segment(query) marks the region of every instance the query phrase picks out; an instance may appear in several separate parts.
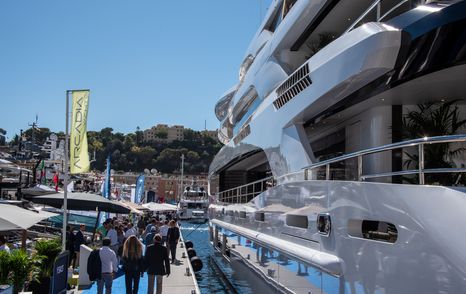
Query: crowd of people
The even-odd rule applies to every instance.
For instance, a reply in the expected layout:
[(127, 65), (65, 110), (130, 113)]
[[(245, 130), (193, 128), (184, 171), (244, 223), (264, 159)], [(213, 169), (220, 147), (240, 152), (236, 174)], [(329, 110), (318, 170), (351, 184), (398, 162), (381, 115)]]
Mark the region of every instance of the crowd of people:
[[(180, 237), (179, 224), (174, 214), (169, 213), (161, 215), (157, 214), (153, 217), (140, 217), (135, 226), (129, 219), (115, 217), (106, 220), (97, 232), (102, 240), (102, 248), (98, 249), (98, 256), (101, 266), (94, 278), (97, 282), (98, 293), (104, 293), (109, 294), (112, 290), (113, 280), (116, 274), (121, 268), (125, 275), (126, 293), (138, 293), (140, 277), (146, 272), (148, 276), (148, 293), (153, 294), (156, 282), (156, 294), (162, 293), (162, 277), (170, 275), (170, 256), (172, 264), (177, 263), (176, 250)], [(79, 229), (75, 234), (72, 227), (68, 226), (67, 235), (67, 249), (70, 253), (70, 265), (74, 268), (79, 266), (80, 246), (86, 243), (84, 234), (86, 226), (80, 225)], [(92, 252), (88, 262), (88, 266), (95, 267)]]

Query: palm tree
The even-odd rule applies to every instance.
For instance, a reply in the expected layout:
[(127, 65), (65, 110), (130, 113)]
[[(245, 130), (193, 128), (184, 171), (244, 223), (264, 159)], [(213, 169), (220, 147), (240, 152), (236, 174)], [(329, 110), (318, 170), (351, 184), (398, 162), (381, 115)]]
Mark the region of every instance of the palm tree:
[(11, 251), (9, 258), (9, 268), (11, 277), (10, 277), (12, 285), (14, 286), (14, 292), (17, 293), (21, 291), (24, 288), (25, 284), (33, 280), (36, 280), (38, 275), (38, 265), (40, 262), (33, 256), (29, 256), (26, 252), (22, 250), (17, 249)]
[[(455, 104), (460, 100), (455, 100), (447, 102), (434, 102), (421, 104), (417, 105), (417, 109), (409, 112), (403, 119), (403, 135), (404, 139), (411, 139), (436, 136), (453, 135), (466, 125), (466, 119), (461, 120), (458, 106)], [(443, 144), (426, 144), (424, 147), (424, 165), (426, 169), (435, 168), (451, 168), (456, 166), (453, 159), (458, 157), (466, 149), (462, 147), (454, 147), (450, 144), (447, 143)], [(447, 173), (443, 174), (425, 174), (425, 182), (430, 184), (437, 183), (444, 185), (452, 185), (457, 177), (452, 174)], [(419, 158), (418, 154), (405, 153), (409, 159), (403, 164), (408, 168), (415, 168), (418, 166)], [(414, 180), (405, 178), (409, 183)]]

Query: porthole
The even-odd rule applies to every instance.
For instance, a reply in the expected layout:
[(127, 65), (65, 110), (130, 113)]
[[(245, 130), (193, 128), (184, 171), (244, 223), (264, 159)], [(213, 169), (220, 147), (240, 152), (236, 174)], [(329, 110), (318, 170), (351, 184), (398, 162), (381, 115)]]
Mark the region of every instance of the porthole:
[(317, 228), (318, 233), (325, 236), (329, 236), (331, 231), (331, 219), (329, 214), (325, 213), (323, 214), (319, 214), (317, 218), (317, 224), (316, 222)]

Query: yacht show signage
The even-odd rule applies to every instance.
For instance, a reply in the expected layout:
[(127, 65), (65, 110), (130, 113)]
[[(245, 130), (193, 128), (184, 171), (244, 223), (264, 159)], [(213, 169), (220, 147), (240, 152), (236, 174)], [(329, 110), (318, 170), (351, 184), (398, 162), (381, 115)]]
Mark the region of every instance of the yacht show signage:
[(70, 144), (70, 173), (73, 174), (83, 173), (89, 171), (90, 164), (88, 152), (87, 131), (88, 101), (89, 103), (89, 90), (77, 90), (72, 92), (72, 112), (71, 121)]

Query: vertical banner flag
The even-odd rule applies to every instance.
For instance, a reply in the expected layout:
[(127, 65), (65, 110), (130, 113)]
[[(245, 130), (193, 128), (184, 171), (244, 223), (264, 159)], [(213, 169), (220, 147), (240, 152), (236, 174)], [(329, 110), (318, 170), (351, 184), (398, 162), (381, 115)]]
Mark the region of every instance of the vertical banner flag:
[[(102, 184), (102, 196), (105, 198), (110, 199), (111, 191), (111, 165), (110, 167), (111, 162), (111, 158), (110, 153), (107, 158), (107, 164), (106, 175), (103, 183)], [(100, 219), (100, 223), (104, 223), (103, 222), (110, 217), (108, 212), (106, 213), (101, 213)]]
[(89, 171), (90, 164), (88, 152), (87, 131), (88, 101), (89, 103), (89, 90), (81, 90), (77, 91), (72, 91), (72, 106), (70, 142), (70, 170), (71, 174), (83, 173)]
[(111, 166), (110, 168), (111, 161), (110, 163), (111, 159), (110, 153), (107, 158), (107, 164), (106, 175), (105, 179), (104, 186), (103, 196), (108, 199), (110, 199), (111, 191)]
[(135, 203), (140, 203), (143, 201), (144, 193), (144, 187), (145, 177), (142, 173), (137, 179), (136, 186), (135, 199)]

